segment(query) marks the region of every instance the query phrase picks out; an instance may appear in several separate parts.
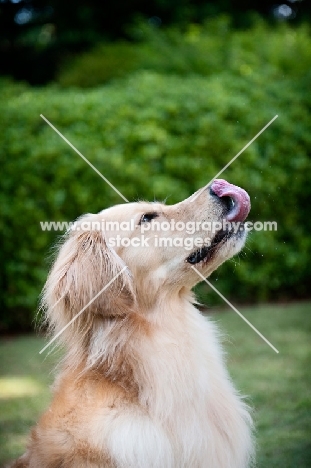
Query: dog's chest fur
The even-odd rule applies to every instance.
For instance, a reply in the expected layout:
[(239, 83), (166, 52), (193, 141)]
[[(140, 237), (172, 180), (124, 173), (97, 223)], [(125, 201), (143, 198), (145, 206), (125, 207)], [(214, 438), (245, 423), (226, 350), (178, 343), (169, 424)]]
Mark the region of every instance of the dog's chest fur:
[[(104, 445), (121, 466), (176, 468), (201, 468), (205, 467), (222, 468), (241, 468), (246, 466), (246, 459), (241, 459), (239, 447), (249, 435), (247, 410), (237, 395), (226, 372), (223, 362), (215, 326), (203, 318), (195, 308), (189, 304), (186, 316), (180, 317), (170, 315), (165, 323), (165, 315), (161, 324), (152, 335), (130, 345), (128, 350), (135, 362), (133, 377), (138, 384), (138, 399), (127, 406), (115, 407), (109, 411), (105, 408), (95, 416), (96, 422), (92, 421), (91, 427), (99, 428), (93, 435), (98, 441), (98, 446)], [(145, 456), (145, 464), (138, 464)], [(158, 453), (158, 459), (154, 458), (154, 453)]]

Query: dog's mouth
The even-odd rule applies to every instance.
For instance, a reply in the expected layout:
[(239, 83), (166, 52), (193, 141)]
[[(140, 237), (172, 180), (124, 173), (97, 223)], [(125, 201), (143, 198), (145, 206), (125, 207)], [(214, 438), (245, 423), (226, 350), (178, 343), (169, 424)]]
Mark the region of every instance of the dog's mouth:
[(224, 216), (224, 220), (228, 222), (228, 224), (233, 223), (238, 226), (238, 230), (231, 228), (222, 229), (217, 232), (212, 241), (208, 246), (203, 246), (189, 255), (186, 260), (189, 263), (193, 265), (203, 261), (206, 262), (212, 258), (219, 248), (222, 245), (233, 236), (238, 238), (244, 236), (245, 232), (244, 226), (244, 222), (250, 210), (250, 198), (246, 191), (238, 187), (233, 185), (222, 179), (215, 179), (210, 187), (210, 195), (216, 198), (218, 203), (222, 204)]
[(187, 257), (186, 261), (191, 264), (194, 265), (203, 261), (206, 262), (210, 260), (217, 250), (219, 245), (227, 241), (234, 233), (234, 231), (219, 230), (215, 236), (213, 240), (209, 246), (204, 246), (193, 252)]
[(247, 192), (243, 189), (237, 186), (233, 185), (222, 179), (215, 179), (210, 187), (210, 195), (216, 198), (218, 202), (222, 204), (224, 208), (224, 216), (227, 222), (237, 222), (241, 223), (245, 220), (249, 213), (251, 206), (250, 202), (250, 198)]

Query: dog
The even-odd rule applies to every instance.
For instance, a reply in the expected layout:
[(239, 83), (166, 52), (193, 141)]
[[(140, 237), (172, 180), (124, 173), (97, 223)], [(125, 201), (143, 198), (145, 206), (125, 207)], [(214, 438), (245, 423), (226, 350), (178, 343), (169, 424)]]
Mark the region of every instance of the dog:
[[(253, 428), (251, 411), (234, 387), (226, 369), (218, 330), (212, 321), (202, 316), (197, 307), (191, 288), (243, 248), (247, 234), (244, 223), (250, 209), (249, 195), (244, 190), (220, 179), (201, 189), (186, 200), (170, 206), (157, 202), (140, 202), (114, 206), (98, 213), (82, 216), (66, 235), (45, 285), (42, 302), (46, 321), (52, 334), (65, 349), (65, 356), (54, 384), (52, 403), (32, 431), (27, 451), (11, 466), (19, 468), (245, 468), (252, 465), (254, 457)], [(240, 229), (231, 229), (234, 222)]]

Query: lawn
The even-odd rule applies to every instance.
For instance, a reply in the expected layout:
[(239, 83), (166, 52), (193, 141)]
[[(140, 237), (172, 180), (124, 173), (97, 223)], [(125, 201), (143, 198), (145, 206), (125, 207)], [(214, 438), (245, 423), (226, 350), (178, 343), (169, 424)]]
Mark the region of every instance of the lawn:
[[(243, 394), (249, 395), (254, 410), (257, 432), (257, 468), (306, 468), (311, 466), (311, 302), (280, 306), (263, 306), (240, 309), (243, 314), (279, 351), (278, 355), (245, 323), (232, 311), (220, 311), (213, 315), (225, 335), (225, 346), (227, 351), (229, 368), (234, 381)], [(47, 406), (49, 399), (49, 386), (53, 380), (52, 368), (57, 357), (38, 355), (45, 342), (42, 338), (31, 336), (2, 339), (0, 346), (0, 465), (22, 453), (25, 448), (29, 428), (33, 425), (41, 411)]]

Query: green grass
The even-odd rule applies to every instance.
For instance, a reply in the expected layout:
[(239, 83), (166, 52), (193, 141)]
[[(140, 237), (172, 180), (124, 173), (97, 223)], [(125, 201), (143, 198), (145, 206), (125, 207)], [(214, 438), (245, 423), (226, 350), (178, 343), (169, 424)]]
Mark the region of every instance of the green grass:
[[(222, 312), (213, 316), (226, 336), (225, 345), (228, 355), (228, 364), (234, 381), (243, 394), (249, 395), (253, 407), (257, 430), (257, 468), (306, 468), (311, 466), (311, 350), (310, 343), (311, 321), (311, 303), (280, 306), (264, 306), (240, 309), (247, 319), (280, 351), (278, 355), (264, 342), (232, 311)], [(46, 358), (38, 354), (44, 343), (43, 339), (30, 336), (2, 340), (0, 347), (1, 360), (0, 365), (0, 465), (22, 453), (25, 447), (28, 432), (42, 410), (47, 406), (49, 399), (49, 387), (53, 379), (52, 371), (54, 358), (50, 356)]]

